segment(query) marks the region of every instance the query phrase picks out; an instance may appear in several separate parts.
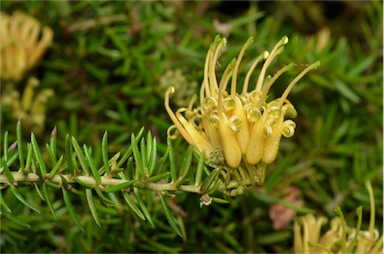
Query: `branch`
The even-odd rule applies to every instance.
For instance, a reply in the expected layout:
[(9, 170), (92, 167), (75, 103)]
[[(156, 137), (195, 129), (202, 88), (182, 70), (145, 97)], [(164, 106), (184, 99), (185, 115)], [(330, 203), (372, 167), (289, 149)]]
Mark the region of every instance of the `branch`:
[[(20, 172), (11, 172), (14, 181), (13, 185), (16, 186), (21, 182), (34, 182), (41, 183), (49, 181), (50, 182), (62, 186), (63, 184), (62, 178), (64, 178), (69, 184), (73, 183), (77, 183), (81, 182), (88, 186), (99, 187), (102, 189), (107, 186), (109, 187), (113, 186), (117, 186), (129, 183), (130, 181), (128, 180), (112, 178), (107, 176), (100, 177), (101, 183), (98, 185), (94, 177), (90, 176), (80, 176), (74, 177), (71, 175), (57, 175), (52, 178), (45, 178), (43, 182), (38, 174), (32, 173), (24, 174)], [(180, 191), (199, 194), (202, 194), (201, 190), (201, 186), (191, 185), (182, 185), (178, 186), (172, 183), (157, 183), (143, 182), (139, 180), (139, 181), (133, 183), (132, 186), (142, 189), (150, 190), (155, 192), (172, 191)], [(6, 175), (0, 175), (0, 184), (11, 184)]]
[[(223, 199), (209, 196), (217, 192), (223, 194), (226, 189), (225, 185), (220, 176), (222, 169), (218, 168), (210, 170), (205, 166), (204, 156), (200, 156), (190, 147), (180, 156), (184, 159), (180, 166), (176, 162), (173, 149), (172, 142), (168, 140), (165, 152), (160, 155), (157, 149), (157, 142), (150, 132), (143, 138), (144, 128), (137, 135), (131, 134), (131, 143), (124, 149), (111, 157), (108, 151), (107, 132), (103, 136), (101, 144), (101, 165), (97, 163), (100, 159), (92, 153), (93, 149), (84, 145), (80, 145), (75, 138), (67, 134), (64, 142), (64, 153), (60, 154), (56, 146), (56, 127), (52, 132), (49, 142), (44, 147), (39, 145), (32, 132), (30, 142), (24, 142), (22, 137), (20, 120), (16, 128), (16, 141), (9, 143), (8, 132), (4, 133), (3, 153), (0, 159), (0, 200), (1, 214), (18, 225), (25, 227), (29, 225), (19, 219), (12, 211), (13, 207), (8, 205), (13, 203), (8, 197), (15, 198), (29, 208), (39, 213), (39, 209), (30, 202), (37, 203), (23, 197), (24, 191), (35, 192), (35, 197), (40, 199), (47, 204), (54, 218), (56, 218), (56, 209), (52, 198), (60, 198), (60, 196), (51, 194), (61, 189), (63, 202), (75, 224), (82, 230), (81, 224), (72, 205), (72, 195), (79, 195), (81, 199), (85, 198), (92, 216), (97, 225), (101, 226), (98, 213), (99, 207), (95, 205), (95, 199), (99, 199), (101, 205), (116, 207), (120, 207), (116, 194), (120, 193), (129, 210), (139, 218), (154, 227), (154, 223), (149, 212), (154, 208), (149, 206), (157, 203), (152, 199), (159, 195), (163, 210), (172, 229), (181, 236), (174, 215), (169, 207), (167, 199), (173, 198), (180, 192), (194, 193), (201, 195), (201, 204), (209, 205), (213, 202), (222, 203), (228, 203)], [(29, 183), (32, 188), (27, 189), (18, 187), (20, 183)], [(198, 161), (197, 166), (192, 166), (194, 156)], [(144, 191), (156, 193), (158, 195), (148, 195)]]

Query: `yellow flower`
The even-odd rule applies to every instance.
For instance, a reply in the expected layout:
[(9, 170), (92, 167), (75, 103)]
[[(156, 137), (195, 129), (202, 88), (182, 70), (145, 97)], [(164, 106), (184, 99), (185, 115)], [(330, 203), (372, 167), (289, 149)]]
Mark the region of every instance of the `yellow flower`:
[(16, 12), (11, 16), (3, 12), (0, 12), (0, 49), (1, 59), (0, 64), (1, 78), (8, 80), (18, 81), (22, 78), (24, 74), (36, 64), (52, 41), (53, 33), (51, 29), (47, 27), (42, 29), (40, 23), (34, 18), (20, 12)]
[[(280, 75), (293, 68), (293, 64), (288, 65), (279, 70), (272, 78), (265, 78), (268, 67), (276, 56), (282, 52), (284, 45), (288, 43), (288, 39), (285, 35), (276, 45), (270, 53), (266, 51), (256, 58), (246, 74), (241, 93), (237, 94), (237, 78), (239, 67), (246, 49), (253, 41), (252, 37), (248, 39), (242, 48), (237, 58), (232, 60), (225, 69), (220, 81), (216, 77), (216, 67), (219, 55), (222, 49), (226, 44), (226, 39), (217, 36), (211, 45), (206, 57), (203, 80), (200, 91), (200, 105), (196, 107), (192, 106), (197, 98), (192, 99), (188, 108), (180, 108), (174, 113), (169, 104), (169, 95), (175, 92), (174, 88), (170, 87), (165, 96), (165, 107), (174, 124), (168, 131), (168, 135), (172, 138), (177, 136), (171, 132), (176, 128), (187, 142), (191, 145), (200, 153), (205, 152), (208, 164), (223, 163), (214, 161), (218, 153), (224, 157), (226, 166), (230, 168), (238, 168), (241, 164), (247, 167), (258, 164), (263, 165), (272, 163), (276, 158), (281, 136), (290, 137), (294, 134), (295, 124), (290, 118), (295, 117), (297, 113), (294, 107), (286, 98), (295, 84), (309, 71), (319, 66), (319, 62), (314, 63), (302, 71), (288, 86), (280, 98), (267, 102), (268, 93), (270, 88)], [(249, 80), (257, 64), (265, 60), (257, 80), (255, 87), (250, 89)], [(230, 87), (227, 86), (231, 80)]]
[(374, 197), (371, 184), (368, 180), (366, 183), (366, 187), (368, 191), (370, 200), (370, 219), (369, 228), (367, 231), (361, 230), (362, 218), (362, 207), (357, 208), (358, 220), (356, 228), (352, 228), (347, 226), (340, 208), (335, 209), (339, 216), (335, 218), (331, 221), (331, 227), (325, 234), (321, 236), (321, 227), (327, 223), (327, 219), (323, 217), (316, 218), (312, 215), (307, 215), (299, 219), (294, 225), (294, 249), (295, 253), (302, 253), (306, 254), (317, 253), (357, 253), (376, 254), (383, 253), (383, 236), (379, 237), (379, 233), (377, 229), (375, 229), (375, 208)]

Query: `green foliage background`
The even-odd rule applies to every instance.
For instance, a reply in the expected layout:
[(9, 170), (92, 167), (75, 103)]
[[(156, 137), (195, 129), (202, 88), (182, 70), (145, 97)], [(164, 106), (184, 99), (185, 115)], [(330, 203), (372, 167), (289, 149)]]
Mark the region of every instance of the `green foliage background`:
[[(153, 199), (148, 207), (155, 224), (154, 228), (137, 219), (125, 204), (115, 208), (97, 207), (101, 216), (101, 228), (96, 225), (84, 200), (74, 195), (72, 201), (85, 232), (80, 231), (69, 215), (60, 195), (53, 195), (58, 220), (54, 220), (46, 204), (40, 201), (32, 186), (20, 187), (18, 191), (41, 210), (41, 214), (34, 212), (15, 199), (6, 188), (1, 193), (15, 216), (32, 226), (27, 229), (1, 217), (1, 252), (277, 252), (292, 252), (292, 223), (282, 230), (274, 230), (268, 214), (271, 205), (281, 202), (283, 189), (288, 186), (298, 186), (303, 205), (317, 214), (329, 217), (335, 216), (334, 207), (340, 205), (349, 224), (356, 223), (355, 208), (363, 204), (364, 226), (368, 226), (369, 198), (363, 182), (371, 180), (375, 194), (377, 227), (382, 234), (383, 212), (382, 171), (383, 137), (383, 92), (382, 88), (383, 70), (383, 36), (382, 3), (375, 1), (295, 2), (256, 2), (110, 1), (1, 1), (1, 10), (10, 13), (17, 10), (29, 13), (54, 30), (54, 42), (33, 72), (40, 80), (42, 88), (52, 88), (56, 94), (49, 102), (45, 132), (36, 137), (40, 145), (48, 141), (50, 132), (56, 125), (58, 132), (58, 150), (64, 151), (64, 142), (67, 132), (80, 142), (92, 147), (95, 155), (100, 154), (102, 134), (108, 130), (109, 142), (108, 151), (113, 154), (123, 149), (130, 141), (131, 133), (137, 133), (143, 126), (157, 137), (160, 151), (164, 151), (166, 146), (166, 131), (171, 122), (163, 107), (163, 91), (159, 82), (167, 71), (180, 69), (189, 81), (202, 82), (205, 55), (215, 35), (221, 33), (228, 38), (228, 47), (219, 60), (223, 67), (236, 55), (249, 36), (255, 36), (255, 42), (249, 49), (243, 62), (248, 62), (264, 50), (269, 50), (285, 34), (291, 39), (284, 51), (272, 65), (270, 73), (291, 62), (298, 63), (298, 67), (274, 85), (272, 95), (280, 95), (289, 81), (301, 71), (300, 66), (321, 60), (321, 67), (303, 78), (288, 97), (299, 113), (296, 132), (293, 138), (282, 142), (278, 158), (267, 170), (266, 182), (264, 186), (247, 190), (245, 195), (231, 199), (228, 205), (215, 204), (200, 208), (198, 195), (179, 192), (174, 200), (173, 214), (181, 216), (184, 222), (186, 236), (183, 240), (171, 229), (163, 212), (160, 200)], [(17, 120), (11, 118), (10, 109), (1, 107), (1, 137), (8, 130), (10, 140), (15, 140)], [(316, 50), (316, 35), (322, 28), (330, 28), (331, 36), (321, 51)], [(183, 154), (188, 145), (179, 139), (174, 145), (176, 156)], [(31, 129), (24, 125), (23, 135), (29, 138)], [(219, 30), (217, 23), (230, 25), (230, 29)], [(111, 22), (96, 23), (103, 17)], [(20, 82), (17, 88), (22, 92), (24, 83)], [(178, 92), (190, 89), (187, 84)], [(180, 168), (182, 156), (176, 160)]]

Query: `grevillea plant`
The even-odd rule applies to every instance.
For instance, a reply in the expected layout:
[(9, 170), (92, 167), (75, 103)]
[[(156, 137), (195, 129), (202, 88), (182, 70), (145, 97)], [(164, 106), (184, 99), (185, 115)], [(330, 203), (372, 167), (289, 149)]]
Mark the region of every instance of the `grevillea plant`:
[[(244, 187), (250, 184), (264, 184), (266, 165), (271, 164), (276, 158), (280, 142), (281, 136), (289, 137), (293, 136), (296, 124), (291, 118), (296, 117), (297, 113), (294, 107), (287, 99), (292, 88), (307, 72), (318, 67), (319, 62), (310, 65), (291, 81), (282, 95), (278, 98), (267, 102), (269, 89), (281, 75), (293, 68), (294, 64), (286, 65), (271, 77), (266, 77), (267, 70), (271, 63), (283, 50), (283, 46), (288, 43), (288, 39), (285, 35), (275, 46), (270, 53), (266, 51), (261, 54), (254, 60), (245, 77), (241, 92), (237, 93), (237, 84), (239, 67), (246, 49), (253, 41), (253, 37), (249, 38), (242, 48), (237, 58), (233, 59), (225, 69), (221, 79), (216, 79), (216, 68), (219, 54), (226, 43), (226, 39), (217, 36), (211, 45), (206, 57), (204, 72), (204, 78), (200, 90), (200, 105), (194, 107), (196, 96), (191, 100), (188, 108), (180, 108), (174, 113), (170, 107), (169, 102), (170, 94), (176, 92), (172, 86), (165, 95), (165, 107), (174, 124), (167, 132), (171, 139), (178, 137), (172, 130), (176, 129), (189, 144), (200, 154), (204, 153), (206, 163), (221, 172), (222, 179), (228, 190), (225, 194), (234, 196), (243, 193)], [(249, 84), (250, 78), (256, 67), (263, 60), (265, 60), (254, 87)]]
[[(70, 194), (84, 196), (95, 221), (100, 226), (100, 220), (94, 199), (98, 199), (106, 206), (116, 205), (118, 194), (138, 218), (154, 225), (146, 200), (150, 199), (148, 191), (161, 201), (166, 216), (171, 227), (181, 236), (180, 222), (176, 222), (169, 208), (167, 199), (175, 196), (179, 191), (195, 193), (201, 196), (201, 204), (209, 205), (213, 202), (226, 203), (229, 197), (242, 194), (247, 186), (264, 183), (266, 165), (271, 164), (276, 158), (281, 136), (290, 137), (294, 134), (295, 123), (290, 119), (297, 115), (294, 107), (286, 98), (295, 84), (309, 71), (319, 66), (318, 62), (308, 66), (288, 85), (284, 93), (278, 98), (267, 102), (269, 89), (283, 73), (293, 68), (293, 63), (284, 67), (271, 77), (266, 77), (268, 68), (277, 55), (281, 53), (288, 39), (285, 35), (270, 52), (264, 52), (256, 58), (247, 73), (240, 94), (237, 93), (237, 87), (239, 67), (246, 49), (253, 42), (252, 37), (245, 43), (238, 56), (225, 69), (219, 82), (216, 78), (216, 64), (219, 55), (227, 40), (218, 36), (210, 47), (205, 61), (204, 76), (200, 92), (200, 106), (193, 107), (196, 97), (192, 99), (187, 108), (180, 108), (174, 113), (169, 106), (169, 95), (175, 91), (172, 87), (165, 94), (165, 107), (175, 125), (169, 128), (169, 136), (165, 152), (158, 154), (157, 141), (149, 131), (145, 138), (143, 129), (136, 135), (132, 134), (130, 144), (122, 151), (112, 155), (108, 152), (107, 132), (104, 134), (101, 145), (101, 161), (91, 147), (80, 145), (75, 138), (67, 135), (64, 144), (65, 152), (60, 154), (56, 146), (56, 129), (53, 130), (50, 140), (44, 149), (39, 146), (33, 133), (29, 142), (25, 143), (22, 138), (20, 120), (16, 130), (17, 141), (10, 142), (7, 131), (4, 137), (2, 157), (0, 163), (0, 183), (2, 189), (12, 193), (14, 197), (31, 209), (40, 211), (19, 192), (17, 186), (26, 184), (35, 188), (41, 199), (46, 202), (54, 217), (56, 212), (49, 194), (56, 190), (61, 192), (65, 204), (76, 225), (82, 227), (73, 207)], [(176, 128), (190, 146), (185, 152), (180, 168), (176, 168), (175, 156), (171, 140), (178, 136), (172, 131)], [(2, 215), (20, 225), (28, 226), (13, 215), (1, 191), (0, 202)], [(254, 87), (249, 84), (250, 78), (258, 63), (265, 60)], [(197, 159), (197, 165), (193, 166), (193, 157)], [(229, 91), (226, 90), (231, 79)]]

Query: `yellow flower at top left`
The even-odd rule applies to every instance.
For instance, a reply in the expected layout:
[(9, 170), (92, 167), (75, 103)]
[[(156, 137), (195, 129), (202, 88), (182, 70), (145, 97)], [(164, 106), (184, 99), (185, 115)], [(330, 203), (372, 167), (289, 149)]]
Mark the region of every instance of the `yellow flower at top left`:
[(47, 47), (51, 45), (53, 36), (53, 32), (51, 28), (47, 27), (42, 27), (38, 20), (28, 15), (21, 12), (14, 12), (11, 16), (3, 12), (0, 12), (0, 54), (1, 58), (0, 63), (0, 75), (3, 80), (18, 81), (23, 77), (25, 73), (33, 67), (43, 55)]

